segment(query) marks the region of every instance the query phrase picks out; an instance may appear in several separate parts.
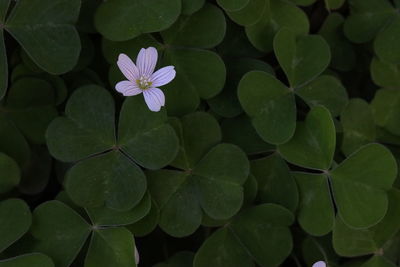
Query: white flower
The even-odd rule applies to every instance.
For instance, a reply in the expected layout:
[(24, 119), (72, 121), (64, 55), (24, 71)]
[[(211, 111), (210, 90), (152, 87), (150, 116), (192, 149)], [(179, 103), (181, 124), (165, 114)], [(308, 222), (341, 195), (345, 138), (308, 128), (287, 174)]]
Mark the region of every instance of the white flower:
[(323, 261), (319, 261), (315, 263), (311, 266), (314, 267), (326, 267), (326, 263)]
[(158, 56), (157, 50), (153, 47), (150, 47), (146, 49), (142, 48), (137, 56), (136, 65), (133, 62), (126, 54), (120, 54), (117, 63), (118, 66), (121, 71), (128, 80), (122, 81), (116, 84), (116, 90), (126, 96), (131, 96), (143, 93), (145, 101), (149, 109), (156, 112), (160, 111), (161, 107), (165, 105), (165, 97), (163, 92), (158, 87), (162, 86), (169, 83), (175, 78), (176, 72), (173, 66), (164, 67), (155, 72), (154, 72)]

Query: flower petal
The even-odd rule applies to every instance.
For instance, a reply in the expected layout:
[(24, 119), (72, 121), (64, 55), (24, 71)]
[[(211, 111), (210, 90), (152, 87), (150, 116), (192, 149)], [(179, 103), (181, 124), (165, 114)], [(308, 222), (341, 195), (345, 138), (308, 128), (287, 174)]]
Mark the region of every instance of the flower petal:
[(160, 111), (161, 107), (165, 105), (165, 97), (163, 92), (158, 88), (149, 88), (151, 89), (144, 90), (143, 93), (145, 100), (146, 103), (150, 110), (153, 111), (157, 112)]
[(124, 54), (120, 54), (118, 58), (117, 64), (119, 68), (124, 75), (127, 79), (133, 82), (137, 80), (139, 77), (139, 71), (135, 64), (133, 62), (128, 56)]
[(174, 66), (168, 66), (160, 69), (154, 73), (152, 75), (150, 79), (152, 82), (152, 86), (157, 87), (162, 86), (169, 83), (174, 79), (176, 75), (176, 70), (175, 72)]
[(142, 48), (139, 53), (136, 61), (137, 67), (139, 71), (140, 76), (150, 77), (153, 73), (157, 62), (158, 54), (157, 50), (153, 47), (150, 47), (146, 49)]
[(326, 263), (323, 261), (319, 261), (315, 263), (311, 266), (314, 267), (326, 267)]
[(142, 93), (142, 90), (138, 88), (136, 84), (130, 81), (120, 81), (122, 82), (118, 82), (115, 87), (117, 91), (121, 93), (125, 96), (131, 96), (136, 95)]

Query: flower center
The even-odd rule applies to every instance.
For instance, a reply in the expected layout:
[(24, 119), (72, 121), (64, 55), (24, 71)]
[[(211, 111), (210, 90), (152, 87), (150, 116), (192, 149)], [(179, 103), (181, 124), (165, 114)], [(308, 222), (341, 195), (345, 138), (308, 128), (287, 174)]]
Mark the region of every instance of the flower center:
[(150, 77), (142, 76), (140, 78), (136, 80), (136, 82), (138, 86), (141, 90), (145, 90), (150, 88), (152, 84), (152, 83), (149, 78)]

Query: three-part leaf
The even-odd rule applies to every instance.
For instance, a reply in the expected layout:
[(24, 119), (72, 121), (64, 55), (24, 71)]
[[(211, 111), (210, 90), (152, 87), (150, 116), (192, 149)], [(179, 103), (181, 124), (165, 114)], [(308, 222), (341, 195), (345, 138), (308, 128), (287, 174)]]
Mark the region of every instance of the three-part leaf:
[(108, 207), (118, 210), (129, 210), (139, 203), (146, 191), (146, 180), (142, 170), (135, 164), (137, 163), (146, 168), (157, 169), (166, 165), (174, 159), (178, 148), (178, 140), (172, 127), (168, 125), (165, 110), (156, 113), (148, 110), (143, 100), (139, 97), (126, 99), (121, 110), (119, 123), (118, 142), (115, 136), (114, 102), (110, 94), (99, 86), (86, 86), (75, 91), (68, 101), (66, 108), (66, 117), (56, 118), (50, 125), (47, 131), (47, 143), (51, 154), (59, 160), (70, 162), (82, 160), (71, 168), (67, 174), (65, 185), (68, 193), (74, 202), (84, 207), (99, 207), (105, 203)]
[(255, 266), (254, 262), (263, 267), (272, 267), (279, 266), (290, 253), (292, 249), (292, 238), (291, 233), (288, 227), (293, 223), (294, 218), (291, 212), (281, 206), (273, 204), (262, 204), (243, 211), (236, 217), (232, 221), (228, 226), (220, 229), (215, 232), (205, 241), (196, 254), (194, 261), (194, 267), (204, 267), (209, 266), (222, 267), (227, 265), (237, 267), (251, 267)]

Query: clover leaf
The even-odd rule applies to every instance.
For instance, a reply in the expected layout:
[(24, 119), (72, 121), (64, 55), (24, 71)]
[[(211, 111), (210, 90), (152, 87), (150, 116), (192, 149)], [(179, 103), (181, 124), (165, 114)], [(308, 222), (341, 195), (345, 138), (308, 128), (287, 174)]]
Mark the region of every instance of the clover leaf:
[(256, 23), (260, 20), (261, 20), (265, 9), (268, 8), (268, 4), (269, 2), (261, 0), (251, 0), (253, 1), (248, 1), (246, 5), (245, 5), (241, 8), (237, 10), (227, 10), (227, 9), (223, 7), (225, 10), (227, 15), (236, 23), (240, 25), (246, 26), (250, 26)]
[[(166, 44), (179, 46), (203, 48), (210, 48), (215, 46), (221, 42), (225, 34), (226, 25), (225, 18), (221, 10), (215, 6), (210, 4), (206, 4), (198, 11), (189, 16), (182, 16), (176, 23), (166, 30), (162, 32), (163, 39)], [(213, 27), (212, 31), (204, 30)], [(195, 35), (191, 34), (194, 31), (198, 33)]]
[[(292, 249), (292, 238), (291, 233), (288, 227), (293, 223), (294, 218), (291, 212), (281, 206), (274, 204), (262, 204), (245, 210), (235, 217), (226, 227), (218, 229), (205, 241), (196, 254), (194, 261), (194, 267), (202, 267), (211, 266), (220, 267), (228, 265), (235, 267), (254, 267), (254, 262), (263, 267), (270, 267), (279, 266), (290, 253)], [(266, 236), (270, 238), (263, 238)]]
[(278, 146), (279, 153), (288, 161), (302, 167), (313, 169), (327, 170), (331, 166), (336, 143), (336, 133), (334, 124), (329, 111), (320, 105), (311, 109), (303, 123), (298, 122), (295, 134), (289, 141), (284, 144)]
[(136, 37), (143, 33), (148, 33), (160, 31), (169, 28), (177, 19), (181, 11), (181, 0), (149, 0), (132, 0), (116, 0), (118, 1), (103, 2), (98, 8), (95, 15), (95, 25), (98, 31), (109, 40), (118, 41), (125, 41)]
[(19, 167), (17, 163), (10, 157), (6, 154), (0, 152), (0, 173), (2, 173), (2, 175), (0, 179), (0, 194), (4, 193), (10, 190), (14, 187), (19, 184), (21, 175)]
[[(0, 236), (2, 237), (0, 240), (0, 252), (2, 252), (11, 245), (21, 238), (25, 234), (27, 233), (32, 223), (32, 216), (28, 206), (22, 199), (9, 198), (11, 199), (4, 200), (0, 202)], [(27, 254), (19, 255), (12, 258), (0, 259), (0, 267), (30, 266), (37, 267), (54, 267), (53, 261), (46, 255), (39, 253), (29, 253)]]
[(324, 39), (320, 36), (316, 35), (296, 36), (295, 32), (288, 28), (282, 28), (276, 35), (273, 42), (274, 50), (280, 65), (284, 71), (292, 88), (297, 88), (303, 86), (324, 71), (330, 63), (330, 50), (328, 45)]
[[(309, 22), (305, 13), (298, 7), (292, 3), (281, 0), (275, 1), (266, 1), (267, 4), (261, 17), (255, 24), (249, 25), (246, 28), (246, 33), (251, 43), (259, 50), (266, 53), (273, 50), (273, 40), (276, 33), (283, 27), (291, 28), (295, 34), (307, 34), (309, 31)], [(250, 16), (255, 16), (251, 13), (249, 13)], [(262, 10), (259, 6), (257, 10)]]
[[(4, 29), (14, 37), (27, 53), (32, 60), (42, 69), (53, 74), (62, 74), (72, 69), (77, 62), (80, 51), (80, 41), (78, 33), (73, 25), (78, 19), (80, 4), (80, 0), (26, 0), (18, 1), (6, 18), (7, 11), (10, 4), (9, 0), (1, 1), (0, 10), (0, 19)], [(4, 42), (4, 34), (1, 30), (0, 39), (0, 55), (1, 59), (0, 90), (0, 98), (4, 97), (7, 86), (7, 60)]]
[(299, 190), (300, 198), (298, 220), (303, 229), (308, 233), (315, 236), (321, 236), (331, 232), (333, 225), (335, 216), (333, 203), (330, 194), (327, 176), (322, 174), (315, 174), (299, 172), (292, 173), (295, 176)]
[[(312, 107), (316, 105), (323, 104), (336, 114), (341, 112), (344, 107), (342, 101), (347, 102), (347, 95), (343, 87), (338, 80), (329, 76), (321, 76), (309, 84), (301, 88), (292, 91), (277, 79), (268, 73), (257, 71), (252, 71), (244, 75), (238, 86), (238, 98), (244, 110), (252, 119), (252, 123), (257, 132), (264, 141), (273, 144), (282, 144), (287, 142), (294, 134), (296, 127), (296, 112), (295, 94), (302, 98)], [(326, 94), (326, 88), (329, 88), (333, 95), (328, 97)]]
[(80, 161), (71, 168), (67, 174), (65, 184), (67, 192), (76, 204), (86, 207), (95, 207), (102, 206), (104, 202), (108, 207), (118, 210), (129, 210), (139, 203), (146, 191), (146, 179), (138, 164), (146, 168), (157, 169), (165, 166), (173, 160), (177, 152), (178, 146), (178, 140), (172, 127), (166, 124), (167, 117), (164, 111), (156, 113), (149, 111), (141, 99), (127, 98), (121, 109), (119, 124), (118, 139), (115, 134), (115, 116), (114, 103), (110, 94), (101, 87), (92, 85), (77, 89), (72, 95), (66, 105), (66, 116), (56, 118), (49, 126), (46, 136), (50, 153), (59, 160), (67, 162)]
[(37, 267), (54, 267), (54, 264), (51, 258), (50, 258), (44, 254), (40, 253), (28, 253), (30, 254), (26, 254), (11, 258), (10, 259), (0, 260), (0, 267), (20, 267), (24, 266)]
[(371, 41), (385, 24), (396, 14), (396, 10), (395, 10), (390, 2), (386, 0), (350, 0), (351, 11), (351, 15), (347, 19), (344, 25), (344, 32), (347, 37), (352, 41), (358, 43), (362, 43), (366, 42)]
[(86, 256), (84, 265), (85, 267), (98, 266), (108, 266), (111, 264), (114, 266), (136, 266), (135, 262), (134, 253), (135, 246), (133, 236), (125, 227), (109, 227), (104, 225), (100, 226), (93, 222), (89, 223), (80, 215), (68, 206), (59, 201), (54, 200), (43, 203), (34, 210), (33, 215), (35, 223), (31, 229), (31, 233), (33, 237), (32, 244), (34, 250), (45, 253), (52, 257), (56, 266), (66, 267), (70, 265), (82, 248), (84, 244), (91, 234), (90, 245)]
[(378, 224), (366, 229), (357, 229), (351, 228), (344, 223), (342, 219), (338, 217), (335, 222), (335, 226), (333, 230), (333, 245), (337, 253), (342, 256), (350, 257), (371, 254), (375, 253), (384, 246), (387, 241), (392, 238), (399, 229), (400, 216), (399, 215), (400, 208), (399, 204), (400, 198), (400, 192), (396, 189), (392, 189), (389, 193), (389, 205), (385, 217)]
[(375, 56), (372, 60), (370, 68), (371, 75), (374, 82), (376, 84), (382, 87), (387, 88), (399, 88), (400, 86), (400, 64), (394, 64), (389, 62), (385, 62), (376, 57)]
[(396, 89), (379, 89), (376, 93), (374, 98), (371, 103), (371, 105), (374, 117), (375, 123), (379, 126), (396, 135), (400, 135), (400, 124), (399, 126), (400, 118), (399, 116), (400, 112), (400, 108), (399, 104), (400, 98), (400, 91)]
[(386, 212), (388, 203), (387, 192), (391, 187), (397, 175), (397, 164), (393, 156), (389, 150), (383, 146), (378, 144), (370, 144), (362, 147), (351, 155), (331, 172), (331, 176), (333, 192), (338, 208), (338, 212), (342, 219), (348, 224), (357, 228), (367, 227), (375, 224), (382, 219)]
[(349, 155), (363, 145), (370, 143), (375, 141), (376, 137), (376, 128), (371, 108), (365, 100), (354, 98), (356, 99), (351, 99), (346, 107), (343, 111), (340, 117), (343, 129), (343, 136), (341, 148), (343, 152), (347, 155)]
[(400, 33), (399, 29), (400, 25), (400, 16), (397, 8), (393, 6), (391, 2), (386, 0), (380, 0), (376, 1), (372, 0), (351, 0), (351, 14), (345, 23), (344, 31), (347, 37), (352, 41), (358, 43), (364, 43), (374, 39), (374, 50), (380, 59), (387, 62), (396, 64), (400, 63), (400, 48), (394, 44), (399, 43), (400, 37)]
[(293, 212), (296, 210), (298, 202), (298, 192), (296, 183), (293, 176), (291, 175), (289, 167), (283, 159), (277, 154), (273, 154), (269, 156), (251, 161), (251, 173), (256, 177), (258, 188), (258, 200), (264, 203), (273, 203), (278, 204)]
[[(343, 27), (345, 20), (343, 16), (338, 13), (334, 12), (329, 15), (319, 30), (319, 34), (326, 40), (330, 47), (331, 53), (331, 67), (343, 71), (348, 71), (352, 70), (355, 66), (356, 62), (356, 54), (354, 49), (352, 45), (345, 36), (343, 32)], [(327, 4), (330, 1), (326, 1)]]
[(238, 94), (239, 100), (244, 110), (252, 119), (252, 123), (260, 137), (267, 142), (274, 144), (285, 143), (294, 133), (296, 125), (296, 108), (294, 95), (287, 87), (274, 77), (267, 73), (259, 71), (252, 71), (244, 75), (238, 86)]
[[(316, 107), (311, 110), (304, 123), (299, 125), (293, 138), (287, 143), (279, 146), (278, 150), (283, 157), (294, 164), (303, 167), (322, 171), (322, 175), (304, 174), (296, 175), (300, 191), (300, 213), (299, 220), (302, 227), (311, 234), (320, 235), (327, 233), (332, 228), (333, 208), (329, 200), (332, 198), (335, 202), (339, 215), (345, 223), (354, 228), (362, 228), (372, 226), (381, 220), (386, 213), (387, 205), (387, 192), (391, 187), (397, 174), (397, 164), (391, 153), (384, 146), (377, 144), (366, 144), (354, 152), (345, 160), (335, 167), (333, 163), (333, 154), (336, 140), (335, 127), (328, 111), (322, 107)], [(316, 221), (312, 214), (318, 213), (320, 218)], [(328, 191), (326, 179), (330, 181)], [(373, 163), (366, 163), (373, 158)], [(299, 150), (307, 153), (298, 153)], [(332, 196), (330, 196), (330, 190), (332, 190)], [(313, 157), (313, 162), (309, 161)]]
[(28, 231), (30, 226), (32, 222), (32, 218), (31, 213), (28, 206), (23, 200), (19, 199), (15, 199), (11, 198), (0, 202), (0, 234), (2, 238), (0, 240), (0, 252), (1, 252), (24, 235)]
[[(246, 155), (237, 147), (230, 144), (217, 144), (221, 137), (220, 129), (214, 118), (204, 113), (196, 113), (185, 116), (181, 121), (174, 121), (176, 129), (180, 129), (179, 133), (181, 140), (181, 149), (176, 160), (171, 164), (182, 170), (163, 170), (147, 172), (150, 193), (160, 207), (161, 211), (159, 226), (169, 234), (175, 236), (185, 236), (191, 234), (200, 226), (204, 211), (207, 215), (214, 219), (221, 220), (229, 218), (238, 212), (243, 202), (243, 185), (249, 174), (249, 165)], [(208, 133), (202, 136), (203, 142), (196, 144), (197, 137), (200, 132)]]

